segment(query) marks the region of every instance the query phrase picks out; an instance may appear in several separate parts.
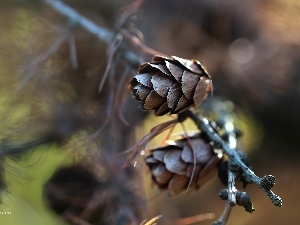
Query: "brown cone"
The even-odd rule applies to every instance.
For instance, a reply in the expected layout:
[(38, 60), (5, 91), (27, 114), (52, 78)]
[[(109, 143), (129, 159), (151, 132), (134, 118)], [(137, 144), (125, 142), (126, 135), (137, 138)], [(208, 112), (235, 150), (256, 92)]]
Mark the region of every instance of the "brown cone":
[[(185, 191), (188, 189), (189, 191), (200, 188), (203, 185), (216, 174), (219, 162), (221, 162), (223, 156), (222, 152), (214, 151), (213, 147), (206, 139), (204, 135), (199, 133), (188, 138), (183, 138), (176, 141), (169, 141), (167, 146), (159, 147), (151, 150), (150, 155), (146, 157), (145, 161), (151, 172), (152, 178), (155, 183), (160, 189), (168, 191), (170, 195), (175, 195)], [(194, 155), (195, 157), (195, 165), (194, 162)]]
[(139, 67), (137, 75), (130, 81), (130, 85), (129, 87), (134, 97), (142, 103), (142, 108), (145, 110), (155, 110), (155, 115), (158, 116), (164, 115), (167, 113), (176, 114), (186, 110), (192, 106), (198, 107), (206, 97), (208, 91), (212, 90), (211, 80), (210, 76), (200, 62), (195, 60), (190, 60), (184, 59), (174, 56), (170, 58), (161, 56), (153, 56), (153, 62), (148, 62), (144, 63)]

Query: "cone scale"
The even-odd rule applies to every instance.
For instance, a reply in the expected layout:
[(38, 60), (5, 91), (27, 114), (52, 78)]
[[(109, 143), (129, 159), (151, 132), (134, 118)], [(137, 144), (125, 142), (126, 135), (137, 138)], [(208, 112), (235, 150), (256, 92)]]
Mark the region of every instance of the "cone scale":
[(138, 69), (138, 73), (130, 82), (129, 88), (132, 92), (134, 98), (141, 102), (142, 108), (144, 110), (155, 110), (155, 116), (161, 116), (168, 113), (175, 114), (182, 112), (192, 107), (198, 107), (206, 97), (208, 92), (212, 89), (211, 77), (199, 61), (183, 59), (175, 56), (170, 57), (154, 56), (152, 62), (143, 63)]
[(217, 173), (219, 163), (223, 160), (223, 153), (215, 150), (213, 146), (205, 137), (206, 136), (198, 132), (198, 134), (173, 141), (168, 140), (168, 145), (155, 148), (150, 150), (150, 154), (144, 159), (152, 175), (152, 179), (159, 189), (168, 191), (171, 196), (179, 194), (187, 190), (191, 191), (199, 189), (201, 187)]

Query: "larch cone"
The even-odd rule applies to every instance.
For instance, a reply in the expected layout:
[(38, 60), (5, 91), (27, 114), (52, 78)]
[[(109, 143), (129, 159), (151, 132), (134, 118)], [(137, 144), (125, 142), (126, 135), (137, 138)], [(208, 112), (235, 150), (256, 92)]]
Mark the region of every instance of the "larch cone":
[(175, 141), (167, 141), (168, 145), (155, 148), (150, 150), (150, 154), (144, 159), (152, 175), (152, 179), (159, 189), (166, 190), (172, 196), (188, 190), (197, 190), (202, 186), (216, 174), (218, 170), (218, 166), (221, 162), (223, 158), (223, 152), (220, 150), (215, 150), (212, 144), (208, 140), (204, 134), (198, 132), (198, 134), (180, 139)]
[(138, 74), (134, 76), (130, 82), (129, 88), (132, 92), (133, 96), (142, 103), (142, 110), (155, 110), (155, 116), (161, 116), (168, 113), (177, 114), (186, 110), (193, 106), (198, 107), (206, 97), (208, 92), (212, 90), (212, 83), (210, 75), (199, 61), (183, 59), (175, 56), (170, 57), (158, 56), (154, 56), (152, 62), (143, 63), (138, 70)]

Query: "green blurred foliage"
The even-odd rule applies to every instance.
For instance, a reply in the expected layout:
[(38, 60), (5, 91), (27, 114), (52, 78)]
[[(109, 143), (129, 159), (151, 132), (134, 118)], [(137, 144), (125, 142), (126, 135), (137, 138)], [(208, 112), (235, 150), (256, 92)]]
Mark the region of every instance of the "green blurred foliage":
[[(0, 144), (7, 145), (12, 147), (21, 145), (27, 141), (34, 139), (36, 134), (36, 127), (25, 125), (37, 117), (37, 113), (42, 112), (46, 114), (48, 105), (39, 95), (41, 101), (37, 101), (36, 95), (33, 97), (28, 89), (20, 89), (20, 77), (16, 76), (25, 59), (39, 50), (43, 47), (47, 46), (51, 40), (51, 34), (46, 39), (43, 32), (39, 33), (38, 31), (43, 28), (38, 18), (32, 12), (21, 7), (13, 8), (1, 9), (2, 14), (0, 24), (1, 35), (0, 36), (0, 83), (1, 87), (0, 94)], [(47, 205), (43, 199), (43, 184), (47, 181), (54, 171), (65, 159), (65, 155), (55, 143), (48, 145), (42, 145), (30, 150), (22, 156), (6, 157), (4, 160), (5, 181), (8, 188), (2, 194), (3, 202), (0, 207), (0, 212), (9, 212), (12, 214), (0, 215), (0, 223), (7, 225), (26, 224), (31, 225), (50, 224), (64, 224), (47, 209)], [(38, 102), (40, 111), (34, 106)], [(26, 126), (25, 130), (19, 128)]]
[(43, 198), (43, 185), (50, 177), (58, 166), (62, 165), (66, 157), (58, 147), (57, 145), (42, 145), (28, 152), (16, 161), (16, 159), (7, 158), (5, 161), (5, 180), (7, 184), (7, 192), (3, 192), (3, 202), (0, 207), (0, 212), (11, 212), (11, 214), (4, 215), (0, 215), (0, 220), (1, 224), (11, 225), (15, 224), (38, 225), (43, 224), (47, 225), (58, 224), (65, 224), (47, 209), (47, 204)]

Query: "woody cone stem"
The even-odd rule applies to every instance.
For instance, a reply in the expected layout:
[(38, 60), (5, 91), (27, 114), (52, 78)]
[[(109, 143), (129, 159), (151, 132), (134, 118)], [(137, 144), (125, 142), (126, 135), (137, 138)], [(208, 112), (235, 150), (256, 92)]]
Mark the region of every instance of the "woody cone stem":
[(155, 116), (161, 116), (168, 113), (175, 114), (182, 112), (193, 106), (195, 107), (199, 106), (206, 97), (208, 91), (212, 90), (211, 77), (199, 61), (183, 59), (175, 56), (170, 57), (154, 56), (153, 58), (153, 62), (147, 62), (142, 64), (138, 69), (138, 73), (130, 82), (129, 88), (132, 92), (133, 96), (142, 103), (142, 109), (147, 110), (155, 110)]

